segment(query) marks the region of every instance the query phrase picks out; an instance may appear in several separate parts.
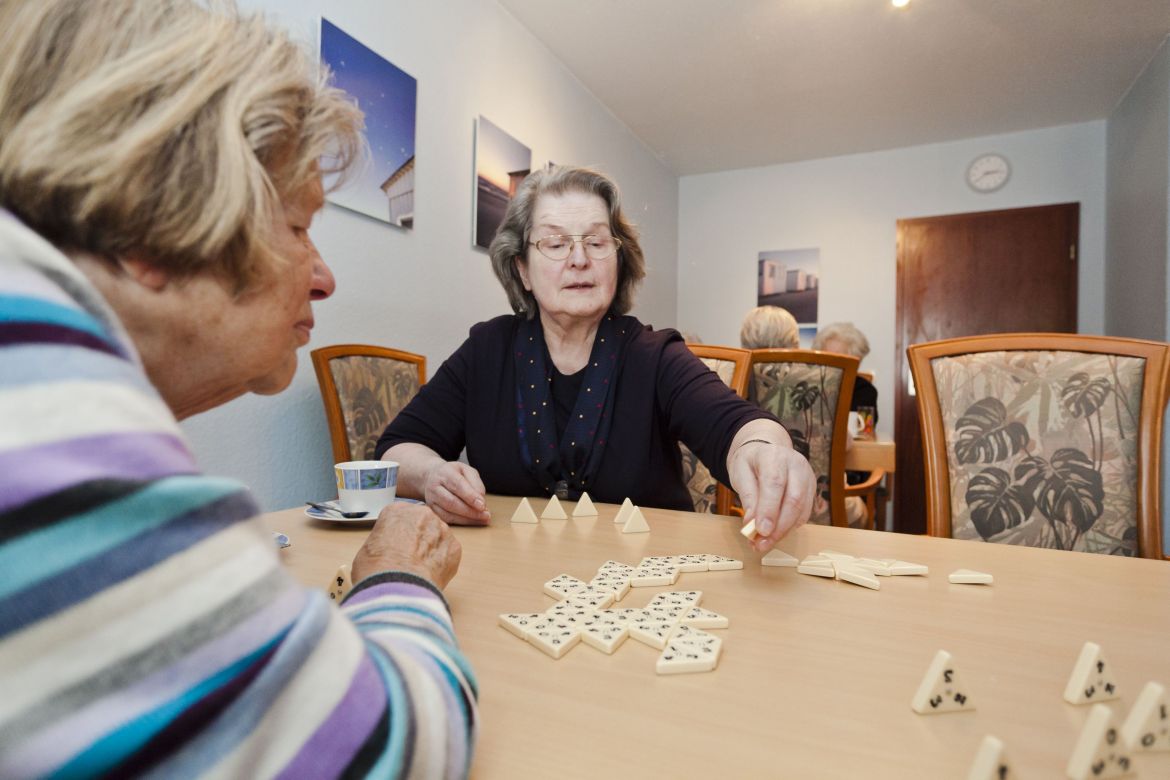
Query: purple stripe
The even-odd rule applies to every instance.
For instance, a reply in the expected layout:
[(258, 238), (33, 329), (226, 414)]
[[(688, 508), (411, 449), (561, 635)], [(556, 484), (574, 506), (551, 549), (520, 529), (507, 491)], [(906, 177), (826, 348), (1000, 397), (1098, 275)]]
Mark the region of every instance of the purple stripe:
[(35, 343), (72, 345), (92, 349), (125, 358), (123, 351), (116, 346), (92, 334), (64, 326), (41, 323), (12, 322), (0, 324), (0, 346), (30, 344)]
[(73, 486), (95, 479), (120, 479), (147, 480), (177, 474), (194, 474), (198, 469), (184, 442), (173, 433), (116, 433), (60, 441), (25, 449), (19, 449), (0, 455), (0, 472), (5, 478), (5, 488), (0, 497), (0, 512)]
[(364, 588), (345, 600), (343, 607), (356, 606), (388, 596), (401, 596), (413, 598), (425, 597), (442, 604), (441, 599), (431, 590), (422, 586), (406, 582), (383, 582)]
[[(387, 702), (384, 684), (368, 654), (362, 656), (347, 692), (330, 714), (303, 746), (294, 759), (278, 775), (283, 778), (329, 777), (336, 776), (339, 768), (349, 765), (377, 725)], [(403, 712), (399, 717), (409, 717)]]

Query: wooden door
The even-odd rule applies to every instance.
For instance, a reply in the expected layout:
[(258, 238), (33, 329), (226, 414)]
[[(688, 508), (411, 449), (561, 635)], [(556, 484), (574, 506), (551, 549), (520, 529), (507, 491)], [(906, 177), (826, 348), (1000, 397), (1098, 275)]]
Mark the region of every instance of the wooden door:
[(910, 394), (910, 372), (905, 349), (912, 344), (954, 337), (1001, 332), (1076, 332), (1077, 307), (1077, 248), (1079, 203), (900, 220), (897, 224), (897, 319), (895, 425), (896, 453), (894, 531), (925, 534), (925, 488), (921, 437), (916, 398)]

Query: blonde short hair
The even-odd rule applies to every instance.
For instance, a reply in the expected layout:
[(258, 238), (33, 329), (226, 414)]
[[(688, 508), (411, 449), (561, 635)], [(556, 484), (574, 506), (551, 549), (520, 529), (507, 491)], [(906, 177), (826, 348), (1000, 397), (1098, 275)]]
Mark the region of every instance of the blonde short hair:
[(241, 15), (231, 2), (212, 0), (210, 9), (192, 0), (40, 0), (0, 3), (0, 23), (6, 46), (0, 57), (0, 204), (61, 249), (86, 251), (114, 264), (118, 257), (133, 253), (181, 278), (209, 272), (223, 276), (240, 292), (282, 263), (272, 247), (272, 225), (283, 200), (293, 197), (322, 174), (345, 173), (363, 153), (362, 114), (348, 97), (315, 73), (310, 54), (257, 15)]
[(841, 322), (830, 324), (819, 330), (813, 342), (813, 349), (822, 350), (829, 341), (833, 340), (840, 341), (845, 347), (848, 354), (861, 360), (867, 356), (870, 350), (867, 338), (854, 324), (846, 322)]
[(746, 349), (788, 348), (792, 349), (799, 348), (799, 329), (795, 318), (786, 309), (775, 306), (761, 306), (750, 310), (745, 316), (741, 327), (740, 336), (741, 346)]
[(615, 182), (600, 173), (584, 167), (555, 166), (531, 172), (523, 181), (509, 204), (503, 220), (489, 248), (493, 271), (504, 288), (513, 311), (531, 319), (537, 310), (537, 303), (531, 292), (525, 289), (515, 263), (517, 258), (525, 262), (536, 202), (541, 194), (560, 195), (570, 191), (598, 195), (607, 205), (611, 233), (622, 241), (618, 254), (618, 281), (610, 311), (616, 314), (625, 314), (633, 307), (635, 290), (645, 275), (645, 263), (636, 228), (625, 217), (622, 211), (620, 193)]

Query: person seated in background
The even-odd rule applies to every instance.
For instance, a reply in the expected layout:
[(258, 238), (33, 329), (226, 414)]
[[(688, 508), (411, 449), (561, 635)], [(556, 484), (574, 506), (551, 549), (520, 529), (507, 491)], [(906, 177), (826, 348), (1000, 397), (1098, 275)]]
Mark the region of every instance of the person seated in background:
[[(473, 326), (466, 341), (387, 427), (375, 449), (379, 457), (399, 462), (399, 492), (421, 497), (449, 523), (487, 524), (486, 492), (525, 496), (554, 495), (575, 500), (585, 491), (595, 500), (692, 511), (693, 503), (683, 478), (678, 441), (686, 443), (719, 480), (740, 492), (747, 521), (757, 520), (756, 550), (765, 550), (808, 518), (816, 482), (806, 460), (793, 451), (788, 434), (772, 416), (739, 398), (687, 348), (676, 330), (654, 331), (626, 313), (632, 308), (635, 288), (646, 272), (636, 231), (623, 214), (617, 184), (591, 169), (560, 166), (531, 173), (521, 184), (489, 249), (494, 272), (505, 290), (514, 313)], [(469, 465), (456, 461), (465, 446)]]
[[(741, 326), (740, 337), (741, 346), (746, 349), (799, 349), (799, 327), (793, 315), (784, 308), (770, 305), (753, 308), (746, 313)], [(864, 501), (857, 497), (846, 497), (845, 504), (848, 523), (852, 526), (860, 525), (865, 517), (866, 510)], [(818, 479), (817, 497), (812, 511), (815, 517), (824, 517), (828, 511), (828, 477), (821, 474)], [(801, 436), (793, 435), (797, 448), (805, 457), (809, 457), (808, 431), (803, 431)], [(757, 393), (757, 381), (750, 381), (748, 395), (749, 401), (757, 404), (760, 400)], [(775, 381), (781, 381), (777, 373), (779, 366), (763, 364), (759, 370), (770, 373)], [(846, 437), (846, 447), (850, 447), (851, 439)]]
[[(869, 353), (870, 349), (867, 338), (856, 326), (847, 322), (831, 323), (818, 331), (812, 345), (813, 349), (849, 355), (858, 358), (860, 363)], [(877, 423), (877, 389), (865, 376), (857, 375), (851, 400), (850, 411), (858, 411), (863, 408), (871, 411), (873, 418), (871, 422), (874, 427)]]
[(741, 347), (745, 349), (796, 349), (800, 348), (798, 324), (792, 314), (781, 306), (757, 306), (746, 313), (741, 326), (740, 335)]
[(0, 348), (0, 735), (0, 776), (331, 777), (344, 775), (462, 777), (468, 772), (476, 717), (477, 685), (453, 638), (450, 614), (440, 590), (457, 573), (461, 546), (427, 507), (396, 505), (382, 512), (351, 567), (355, 585), (339, 611), (320, 590), (300, 587), (282, 567), (271, 535), (255, 518), (258, 506), (240, 484), (201, 474), (177, 421), (251, 391), (269, 395), (287, 387), (314, 323), (311, 302), (329, 297), (336, 282), (308, 236), (310, 221), (323, 205), (322, 173), (345, 173), (360, 156), (362, 115), (350, 99), (312, 74), (311, 56), (261, 19), (187, 0), (39, 0), (0, 3)]

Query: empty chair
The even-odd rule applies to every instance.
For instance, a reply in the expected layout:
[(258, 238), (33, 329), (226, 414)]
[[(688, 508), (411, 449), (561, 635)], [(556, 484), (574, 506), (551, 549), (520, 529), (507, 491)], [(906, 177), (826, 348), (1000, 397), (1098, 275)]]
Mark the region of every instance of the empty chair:
[[(707, 468), (687, 446), (679, 442), (682, 459), (683, 477), (694, 502), (694, 512), (726, 515), (731, 513), (732, 491), (717, 481)], [(687, 347), (742, 398), (746, 396), (751, 353), (747, 350), (729, 347), (709, 346), (688, 342)]]
[(319, 348), (311, 353), (319, 384), (330, 430), (334, 458), (336, 462), (373, 459), (375, 445), (386, 426), (414, 396), (425, 381), (426, 361), (424, 356), (408, 352), (375, 346), (354, 344), (345, 344)]
[(908, 348), (922, 423), (927, 496), (928, 531), (930, 535), (1121, 555), (1161, 557), (1160, 496), (1160, 458), (1170, 345), (1148, 341), (1080, 335), (1022, 333), (960, 338), (914, 345)]
[(809, 522), (837, 526), (860, 525), (864, 522), (860, 514), (850, 522), (845, 506), (845, 457), (849, 405), (859, 362), (855, 357), (834, 353), (794, 349), (756, 349), (751, 352), (752, 359), (748, 398), (778, 417), (791, 436), (795, 448), (807, 457), (817, 477), (818, 493)]

